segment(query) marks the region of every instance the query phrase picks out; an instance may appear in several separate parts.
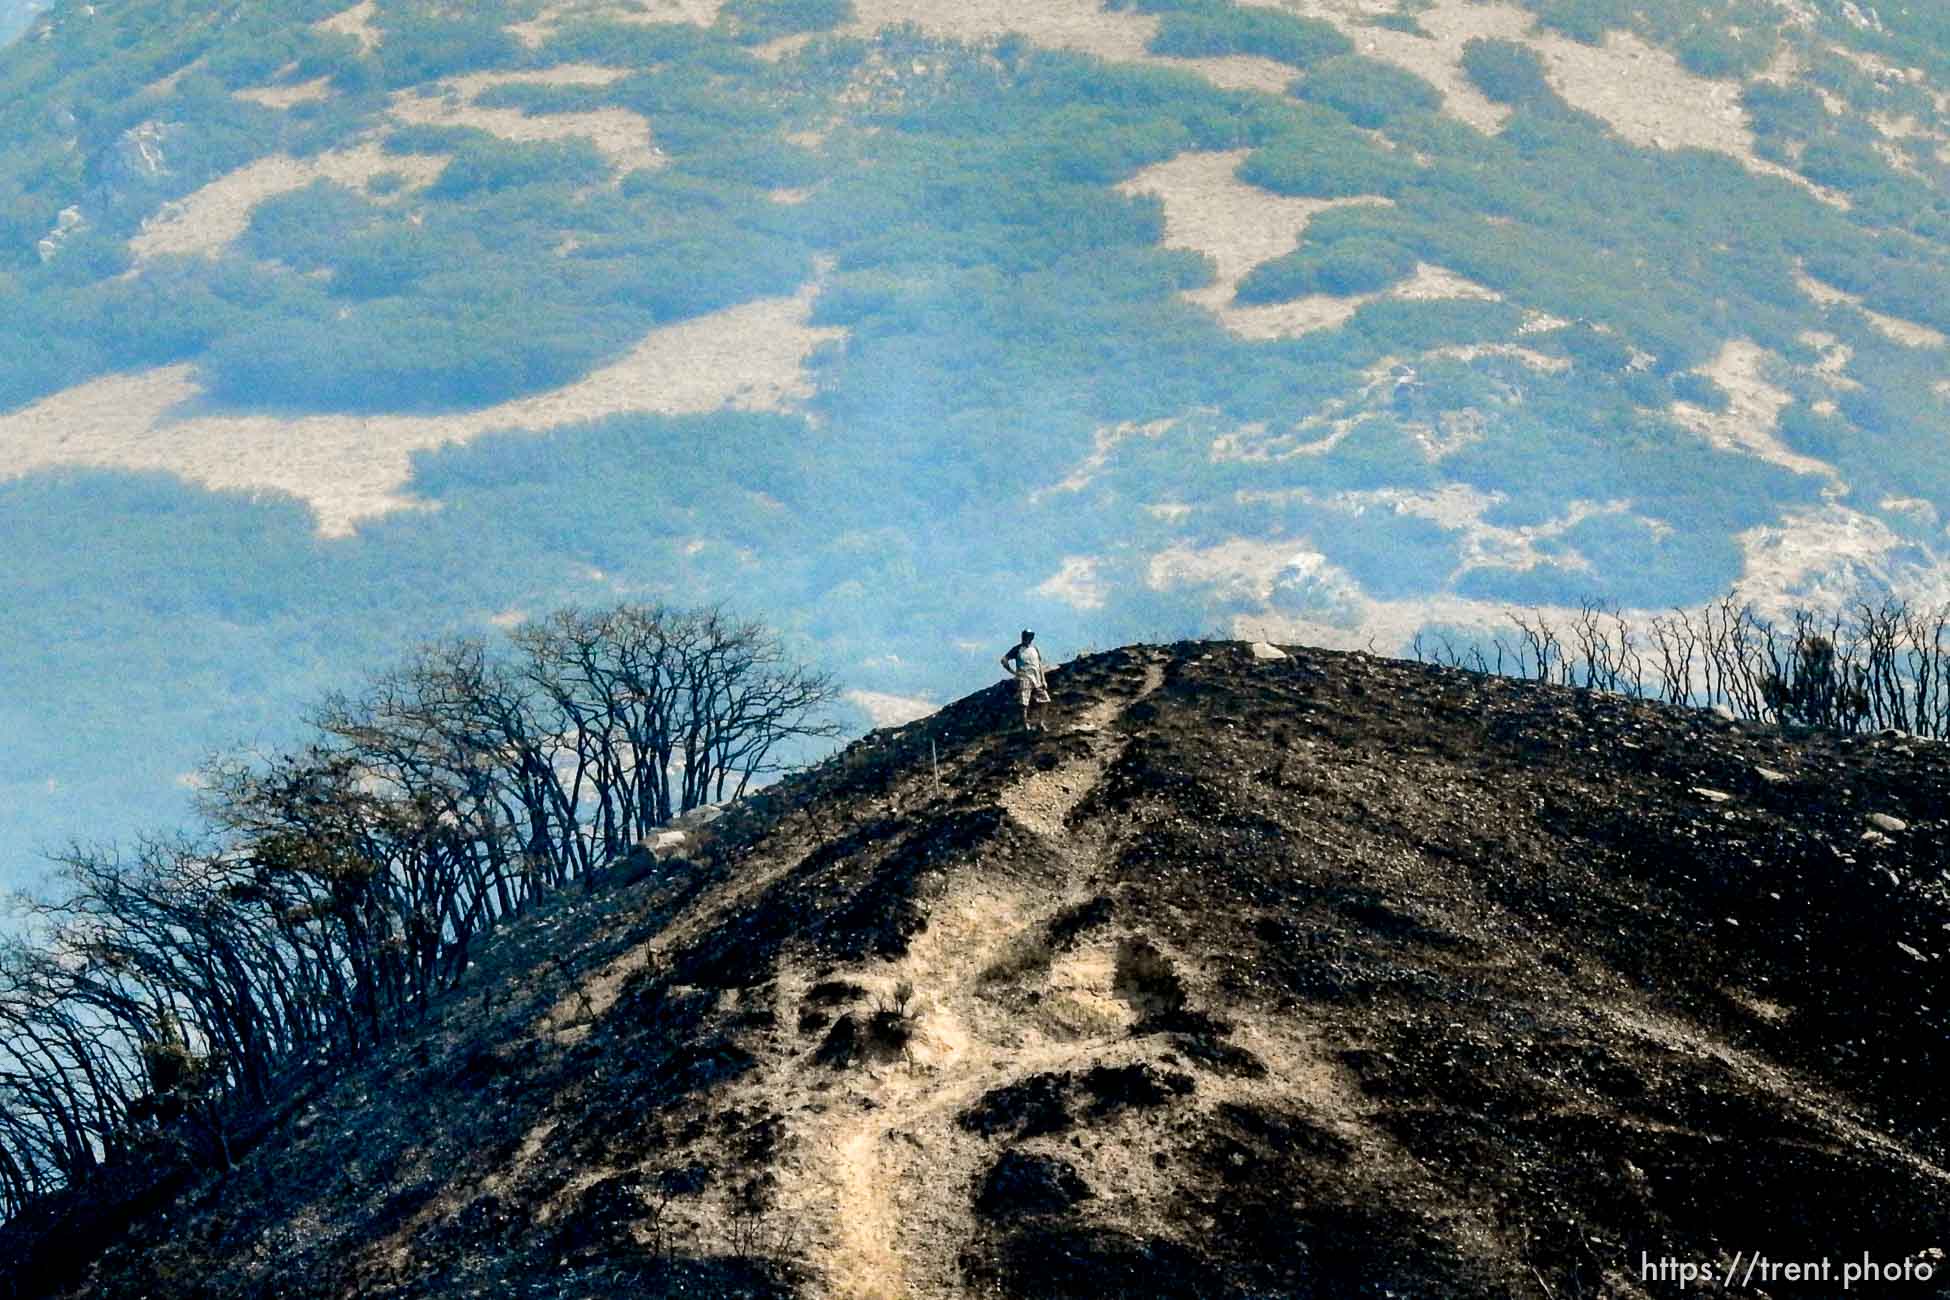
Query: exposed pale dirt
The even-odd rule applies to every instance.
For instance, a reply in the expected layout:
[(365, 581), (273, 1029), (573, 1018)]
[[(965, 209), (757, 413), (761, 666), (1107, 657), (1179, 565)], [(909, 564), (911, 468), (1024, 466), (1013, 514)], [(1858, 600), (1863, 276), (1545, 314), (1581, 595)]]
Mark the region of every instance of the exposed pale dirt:
[(360, 2), (340, 13), (314, 24), (319, 30), (351, 35), (358, 41), (362, 49), (368, 53), (378, 48), (383, 37), (374, 23), (376, 8), (375, 0), (360, 0)]
[(191, 366), (174, 366), (98, 379), (0, 417), (0, 479), (65, 465), (164, 470), (212, 489), (278, 490), (309, 502), (325, 535), (349, 534), (362, 519), (418, 504), (405, 494), (412, 452), (502, 429), (542, 430), (630, 411), (679, 414), (721, 409), (787, 409), (809, 394), (801, 366), (813, 346), (842, 332), (807, 323), (814, 289), (810, 284), (796, 297), (760, 300), (652, 331), (624, 357), (561, 389), (470, 412), (434, 416), (222, 414), (196, 410), (199, 391)]
[(1777, 522), (1748, 529), (1736, 536), (1743, 553), (1743, 571), (1735, 589), (1738, 596), (1779, 617), (1791, 608), (1821, 603), (1841, 609), (1868, 583), (1887, 587), (1896, 597), (1932, 609), (1950, 598), (1950, 571), (1927, 549), (1919, 553), (1911, 541), (1880, 518), (1831, 499), (1818, 507), (1799, 507), (1784, 511)]
[(1146, 584), (1156, 591), (1199, 586), (1210, 589), (1217, 600), (1262, 603), (1270, 600), (1277, 580), (1291, 571), (1313, 571), (1325, 558), (1302, 539), (1266, 540), (1238, 537), (1202, 546), (1179, 544), (1151, 556), (1146, 567)]
[(1371, 297), (1367, 295), (1345, 296), (1314, 294), (1279, 303), (1214, 308), (1229, 330), (1243, 338), (1262, 340), (1297, 337), (1312, 332), (1336, 329), (1348, 322)]
[[(1434, 489), (1387, 488), (1325, 492), (1304, 488), (1239, 493), (1240, 502), (1274, 504), (1291, 502), (1322, 506), (1345, 514), (1351, 521), (1370, 514), (1426, 519), (1458, 535), (1458, 572), (1479, 566), (1524, 570), (1544, 561), (1538, 545), (1558, 538), (1594, 516), (1625, 513), (1628, 501), (1570, 499), (1556, 516), (1533, 524), (1509, 525), (1495, 523), (1485, 517), (1505, 499), (1500, 492), (1486, 492), (1464, 484), (1449, 483)], [(1260, 582), (1268, 587), (1279, 574), (1262, 572)]]
[(1071, 555), (1062, 557), (1057, 571), (1034, 588), (1035, 593), (1062, 601), (1073, 609), (1090, 610), (1102, 608), (1109, 592), (1099, 575), (1100, 562), (1096, 557)]
[[(1866, 577), (1921, 606), (1932, 607), (1950, 598), (1950, 581), (1930, 554), (1915, 554), (1912, 543), (1877, 516), (1831, 501), (1823, 506), (1787, 511), (1777, 523), (1750, 528), (1737, 536), (1744, 561), (1734, 588), (1737, 598), (1774, 617), (1812, 601), (1845, 602)], [(1351, 601), (1352, 618), (1284, 614), (1270, 609), (1234, 614), (1225, 626), (1242, 639), (1299, 640), (1345, 649), (1401, 650), (1419, 629), (1432, 625), (1489, 629), (1509, 628), (1509, 603), (1442, 595), (1386, 600), (1360, 595)], [(1300, 544), (1260, 544), (1242, 538), (1201, 551), (1196, 569), (1180, 563), (1161, 572), (1245, 599), (1267, 591)], [(1509, 566), (1537, 541), (1570, 525), (1564, 519), (1513, 531), (1470, 525), (1470, 546), (1482, 561)], [(1559, 626), (1568, 626), (1579, 612), (1573, 607), (1541, 606), (1536, 613)], [(1667, 611), (1650, 608), (1624, 610), (1629, 620), (1641, 626)], [(1916, 503), (1884, 501), (1877, 508), (1897, 514), (1914, 512)]]
[(129, 242), (137, 262), (164, 255), (215, 255), (224, 251), (247, 229), (253, 210), (265, 200), (322, 180), (360, 189), (381, 173), (397, 173), (407, 179), (407, 192), (433, 182), (447, 162), (443, 156), (415, 154), (397, 155), (384, 152), (376, 140), (368, 140), (306, 160), (279, 153), (260, 159), (204, 185), (182, 199), (166, 205)]
[(1013, 3), (1009, 0), (969, 0), (949, 5), (930, 0), (855, 0), (856, 20), (842, 30), (865, 37), (893, 24), (912, 23), (933, 35), (977, 44), (1015, 31), (1041, 47), (1074, 50), (1116, 62), (1141, 62), (1187, 69), (1224, 88), (1282, 93), (1295, 76), (1295, 70), (1273, 60), (1247, 56), (1189, 59), (1170, 58), (1147, 53), (1146, 46), (1157, 30), (1158, 18), (1130, 11), (1106, 11), (1097, 0), (1043, 0), (1034, 4)]
[(265, 107), (283, 110), (304, 103), (317, 102), (329, 98), (335, 93), (328, 76), (320, 76), (302, 82), (242, 88), (233, 92), (234, 98), (258, 104)]
[(1858, 390), (1863, 386), (1847, 374), (1848, 367), (1854, 356), (1854, 349), (1824, 331), (1802, 331), (1798, 337), (1799, 341), (1821, 351), (1820, 359), (1806, 370), (1822, 379), (1830, 388), (1839, 391)]
[[(913, 989), (913, 1037), (902, 1056), (871, 1065), (843, 1089), (844, 1099), (782, 1101), (779, 1094), (806, 1098), (808, 1082), (796, 1061), (786, 1058), (751, 1087), (792, 1123), (778, 1191), (778, 1209), (801, 1223), (830, 1224), (833, 1230), (803, 1243), (821, 1295), (836, 1300), (901, 1300), (962, 1295), (956, 1250), (975, 1225), (966, 1201), (943, 1192), (974, 1180), (986, 1144), (953, 1121), (984, 1093), (1041, 1072), (1140, 1059), (1144, 1053), (1124, 1038), (1131, 1018), (1120, 1014), (1108, 945), (1100, 942), (1055, 968), (1044, 949), (1039, 973), (1017, 950), (1035, 951), (1034, 931), (1050, 906), (1004, 880), (971, 873), (955, 880), (931, 903), (929, 923), (900, 959), (827, 975), (859, 984), (882, 1006), (900, 1006), (899, 989)], [(1089, 739), (1082, 751), (1054, 767), (1033, 770), (1001, 792), (998, 802), (1012, 819), (1045, 841), (1065, 865), (1067, 885), (1058, 885), (1057, 899), (1070, 906), (1086, 900), (1103, 845), (1093, 837), (1071, 834), (1069, 815), (1094, 791), (1125, 742), (1109, 730), (1126, 709), (1163, 685), (1163, 663), (1153, 659), (1133, 696), (1109, 696), (1054, 724)], [(1025, 1023), (999, 999), (995, 988), (1024, 963), (1053, 1006)]]
[(1263, 5), (1337, 22), (1355, 43), (1357, 53), (1402, 67), (1434, 85), (1443, 95), (1445, 112), (1485, 132), (1495, 132), (1508, 117), (1508, 110), (1484, 97), (1461, 71), (1462, 46), (1472, 38), (1526, 40), (1532, 16), (1512, 4), (1474, 4), (1461, 0), (1440, 0), (1430, 8), (1416, 11), (1416, 21), (1429, 35), (1421, 36), (1358, 23), (1359, 17), (1373, 9), (1357, 0), (1290, 0)]
[(1330, 452), (1354, 432), (1366, 416), (1343, 416), (1338, 413), (1346, 404), (1344, 399), (1330, 399), (1328, 410), (1304, 417), (1284, 431), (1277, 432), (1265, 421), (1250, 422), (1214, 438), (1210, 454), (1214, 461), (1262, 463), (1296, 457), (1323, 455)]
[(1933, 327), (1895, 317), (1858, 305), (1858, 309), (1874, 328), (1890, 340), (1909, 347), (1935, 349), (1950, 347), (1950, 337)]
[(1468, 345), (1455, 345), (1434, 349), (1425, 354), (1432, 358), (1444, 358), (1468, 362), (1486, 356), (1509, 357), (1540, 373), (1560, 374), (1569, 370), (1572, 364), (1568, 358), (1548, 355), (1533, 349), (1513, 344), (1472, 344)]
[(1414, 14), (1426, 37), (1363, 24), (1359, 18), (1375, 10), (1361, 0), (1246, 0), (1336, 22), (1354, 41), (1359, 53), (1401, 66), (1435, 85), (1444, 94), (1444, 111), (1486, 132), (1495, 132), (1507, 119), (1509, 110), (1485, 98), (1461, 72), (1462, 48), (1473, 38), (1519, 41), (1538, 52), (1552, 85), (1575, 107), (1599, 117), (1633, 144), (1666, 149), (1689, 147), (1728, 153), (1756, 172), (1788, 179), (1833, 203), (1841, 199), (1755, 152), (1752, 133), (1738, 104), (1739, 81), (1702, 78), (1684, 69), (1672, 54), (1621, 31), (1610, 32), (1601, 46), (1589, 46), (1535, 26), (1532, 14), (1513, 4), (1458, 0), (1439, 0)]
[(1827, 51), (1849, 61), (1878, 81), (1910, 82), (1916, 84), (1928, 84), (1928, 74), (1924, 69), (1899, 65), (1873, 52), (1846, 45), (1830, 43), (1825, 47)]
[(421, 125), (474, 127), (508, 140), (529, 142), (588, 139), (619, 170), (652, 169), (665, 165), (665, 156), (652, 142), (651, 125), (640, 113), (614, 107), (567, 113), (526, 114), (517, 109), (481, 107), (473, 102), (482, 91), (501, 84), (605, 85), (625, 74), (623, 70), (582, 65), (566, 65), (537, 72), (474, 74), (395, 94), (390, 101), (389, 115), (396, 121)]
[(1235, 172), (1249, 151), (1189, 152), (1147, 168), (1118, 186), (1120, 193), (1154, 195), (1163, 204), (1166, 224), (1165, 246), (1199, 252), (1211, 260), (1216, 272), (1212, 284), (1183, 293), (1185, 298), (1215, 313), (1234, 332), (1253, 338), (1284, 337), (1341, 324), (1359, 307), (1348, 300), (1314, 296), (1296, 302), (1246, 306), (1232, 302), (1239, 284), (1254, 267), (1295, 250), (1311, 218), (1324, 210), (1358, 204), (1389, 204), (1382, 196), (1324, 200), (1275, 195), (1239, 180)]
[[(1816, 600), (1845, 603), (1867, 577), (1887, 585), (1898, 597), (1932, 607), (1950, 598), (1950, 586), (1940, 565), (1928, 556), (1914, 556), (1909, 541), (1875, 516), (1831, 502), (1823, 507), (1786, 512), (1778, 523), (1758, 526), (1737, 535), (1744, 560), (1733, 592), (1771, 617)], [(1350, 603), (1351, 617), (1290, 614), (1266, 608), (1232, 614), (1222, 625), (1233, 636), (1246, 640), (1298, 641), (1346, 650), (1402, 651), (1418, 631), (1430, 625), (1504, 631), (1510, 627), (1510, 602), (1442, 595), (1378, 599), (1359, 593)], [(1236, 569), (1211, 567), (1199, 575), (1217, 591), (1252, 592), (1265, 582), (1269, 563), (1285, 548), (1271, 547), (1269, 559)], [(1575, 607), (1542, 605), (1532, 611), (1557, 626), (1569, 626), (1579, 613)], [(1626, 608), (1626, 619), (1640, 626), (1669, 611), (1656, 608)], [(1243, 540), (1210, 548), (1218, 552), (1249, 544)]]
[(1301, 242), (1308, 222), (1318, 213), (1337, 207), (1391, 202), (1380, 195), (1327, 200), (1277, 196), (1239, 180), (1235, 172), (1249, 151), (1189, 152), (1147, 168), (1117, 187), (1122, 193), (1156, 196), (1164, 206), (1166, 228), (1165, 246), (1198, 252), (1212, 261), (1216, 274), (1211, 284), (1182, 293), (1185, 299), (1213, 312), (1229, 330), (1245, 338), (1266, 339), (1292, 337), (1345, 324), (1364, 304), (1383, 297), (1423, 299), (1471, 297), (1496, 300), (1496, 293), (1442, 268), (1421, 264), (1409, 279), (1382, 293), (1344, 296), (1312, 294), (1289, 302), (1247, 305), (1233, 301), (1239, 284), (1254, 267), (1293, 251)]
[(178, 84), (186, 77), (201, 71), (205, 65), (204, 59), (200, 56), (190, 62), (144, 87), (142, 92), (147, 96), (161, 97), (173, 93)]
[[(1329, 619), (1303, 614), (1289, 614), (1267, 609), (1233, 614), (1223, 625), (1228, 634), (1241, 639), (1271, 640), (1282, 644), (1301, 641), (1339, 650), (1397, 651), (1407, 646), (1419, 630), (1432, 625), (1481, 629), (1503, 629), (1509, 627), (1509, 602), (1442, 595), (1401, 599), (1376, 599), (1364, 596), (1358, 603), (1354, 620)], [(1567, 607), (1541, 606), (1537, 613), (1555, 622), (1566, 623), (1576, 611)]]
[(1940, 349), (1950, 345), (1950, 337), (1929, 326), (1880, 313), (1864, 306), (1860, 296), (1826, 284), (1807, 273), (1805, 269), (1796, 268), (1796, 285), (1813, 301), (1824, 306), (1847, 304), (1860, 313), (1874, 329), (1890, 340), (1908, 347)]
[[(243, 449), (213, 447), (208, 417), (185, 418), (159, 438), (163, 409), (195, 396), (179, 369), (113, 379), (53, 398), (8, 422), (31, 429), (45, 412), (86, 415), (50, 446), (45, 430), (13, 446), (11, 470), (56, 463), (121, 463), (177, 469), (198, 481), (295, 491), (320, 504), (322, 527), (342, 532), (363, 515), (401, 507), (402, 450), (486, 427), (472, 416), (437, 430), (430, 422), (381, 416), (348, 433), (332, 416), (304, 422), (307, 429), (339, 428), (319, 443), (331, 449), (296, 469), (259, 424), (219, 420)], [(1739, 87), (1686, 74), (1669, 55), (1616, 32), (1597, 48), (1533, 29), (1530, 14), (1509, 3), (1440, 0), (1417, 16), (1431, 38), (1395, 32), (1363, 22), (1375, 7), (1360, 0), (1285, 0), (1280, 7), (1339, 23), (1366, 53), (1410, 68), (1442, 88), (1451, 112), (1485, 129), (1495, 129), (1504, 114), (1469, 88), (1459, 71), (1462, 45), (1477, 35), (1522, 40), (1538, 49), (1559, 91), (1639, 144), (1719, 149), (1765, 171), (1734, 98)], [(1188, 154), (1146, 170), (1120, 189), (1157, 196), (1165, 205), (1168, 245), (1200, 251), (1216, 263), (1215, 282), (1186, 295), (1244, 338), (1279, 339), (1343, 325), (1371, 296), (1318, 295), (1283, 304), (1243, 306), (1231, 302), (1238, 282), (1255, 266), (1294, 248), (1313, 214), (1342, 202), (1386, 202), (1378, 197), (1326, 202), (1269, 195), (1233, 175), (1243, 152)], [(1014, 29), (1041, 43), (1115, 59), (1184, 64), (1223, 84), (1279, 92), (1295, 72), (1265, 59), (1161, 60), (1144, 52), (1157, 19), (1080, 0), (1023, 8), (991, 0), (945, 8), (922, 0), (863, 0), (854, 30), (865, 32), (907, 20), (954, 39), (983, 40)], [(263, 199), (322, 178), (360, 186), (382, 171), (406, 175), (405, 197), (437, 175), (442, 158), (386, 155), (371, 141), (310, 160), (272, 156), (212, 183), (153, 218), (131, 243), (139, 260), (167, 254), (212, 254), (230, 245)], [(621, 169), (662, 163), (644, 118), (623, 110), (529, 116), (474, 104), (490, 86), (520, 82), (600, 85), (623, 74), (620, 69), (565, 64), (554, 69), (454, 77), (431, 94), (402, 93), (392, 101), (396, 121), (478, 126), (512, 139), (589, 138)], [(479, 420), (542, 428), (561, 419), (534, 402), (604, 412), (619, 400), (604, 394), (614, 381), (642, 373), (680, 390), (664, 406), (692, 410), (710, 398), (688, 395), (707, 365), (664, 367), (675, 335), (558, 394), (479, 415)], [(1810, 474), (1826, 468), (1786, 450), (1770, 435), (1780, 391), (1752, 381), (1750, 359), (1731, 345), (1718, 367), (1738, 396), (1729, 416), (1680, 411), (1705, 436)], [(521, 34), (536, 41), (569, 15), (708, 24), (717, 16), (717, 0), (589, 1), (548, 6)], [(1440, 268), (1425, 266), (1390, 295), (1415, 298), (1495, 295)], [(1945, 347), (1941, 332), (1872, 312), (1851, 299), (1875, 328), (1910, 347)], [(373, 4), (368, 0), (318, 24), (376, 45)], [(330, 92), (319, 81), (238, 91), (262, 103), (286, 107)], [(783, 368), (760, 365), (766, 379), (733, 374), (715, 389), (793, 388)], [(1330, 421), (1297, 451), (1329, 451), (1354, 426)], [(1088, 599), (1088, 575), (1074, 568), (1060, 585), (1071, 600)], [(352, 473), (317, 476), (314, 466), (350, 460)], [(1561, 364), (1533, 352), (1520, 358), (1541, 370)], [(745, 350), (709, 348), (701, 359), (717, 362)], [(119, 449), (99, 430), (112, 427), (132, 438)], [(789, 343), (793, 375), (805, 348)], [(801, 201), (803, 191), (780, 191), (780, 203)]]
[(535, 19), (509, 25), (505, 29), (531, 48), (541, 47), (567, 19), (578, 19), (653, 24), (657, 23), (686, 22), (708, 27), (715, 19), (723, 0), (561, 0), (544, 4)]
[(1835, 489), (1842, 486), (1835, 470), (1825, 462), (1792, 451), (1777, 436), (1780, 412), (1793, 400), (1790, 393), (1768, 382), (1763, 372), (1772, 354), (1747, 340), (1731, 340), (1723, 348), (1718, 357), (1700, 370), (1731, 395), (1727, 410), (1717, 413), (1687, 402), (1675, 402), (1671, 410), (1673, 417), (1719, 449), (1739, 451), (1796, 473), (1827, 476)]
[[(611, 1012), (627, 985), (655, 968), (663, 955), (693, 941), (804, 863), (788, 851), (771, 856), (764, 869), (750, 872), (673, 921), (645, 942), (626, 948), (592, 971), (577, 976), (559, 998), (528, 1026), (528, 1036), (542, 1045), (571, 1046), (584, 1042), (594, 1025)], [(478, 1197), (498, 1195), (522, 1181), (560, 1125), (557, 1116), (546, 1111), (531, 1124), (505, 1163), (482, 1171), (478, 1178), (454, 1182), (370, 1249), (371, 1254), (397, 1267), (408, 1259), (411, 1239), (429, 1224), (438, 1224)], [(619, 1170), (593, 1166), (578, 1170), (537, 1212), (537, 1221), (548, 1222), (578, 1193)]]
[(477, 72), (447, 78), (435, 84), (459, 95), (461, 99), (470, 102), (484, 91), (497, 86), (523, 84), (558, 86), (608, 86), (630, 74), (630, 69), (589, 63), (559, 63), (544, 68), (499, 72)]
[[(938, 1190), (971, 1177), (984, 1143), (953, 1123), (957, 1114), (994, 1086), (1039, 1071), (1143, 1056), (1121, 1040), (1132, 1019), (1112, 988), (1113, 962), (1101, 942), (1045, 964), (1051, 1006), (1027, 1030), (993, 997), (994, 964), (1008, 957), (1047, 907), (1004, 878), (972, 872), (929, 901), (929, 923), (899, 959), (821, 973), (820, 978), (853, 982), (879, 1007), (905, 1007), (913, 1035), (903, 1053), (876, 1058), (838, 1090), (789, 1047), (734, 1089), (735, 1104), (789, 1117), (772, 1211), (812, 1230), (792, 1243), (820, 1280), (818, 1294), (849, 1300), (959, 1295), (953, 1246), (971, 1227), (968, 1207)], [(747, 873), (641, 945), (627, 949), (564, 994), (533, 1028), (538, 1037), (561, 1044), (577, 1044), (612, 1009), (623, 986), (801, 869), (804, 860), (786, 852), (768, 857), (768, 868)], [(1063, 725), (1087, 742), (1084, 752), (1052, 771), (1035, 770), (998, 796), (1008, 814), (1058, 848), (1079, 878), (1086, 874), (1097, 845), (1071, 842), (1063, 820), (1093, 789), (1123, 741), (1106, 732), (1126, 708), (1163, 684), (1163, 662), (1153, 660), (1134, 694), (1097, 700)], [(371, 1253), (397, 1263), (413, 1236), (472, 1200), (517, 1186), (558, 1126), (546, 1113), (533, 1124), (506, 1165), (473, 1183), (448, 1189)], [(556, 1221), (586, 1189), (629, 1169), (589, 1167), (576, 1170), (538, 1213), (541, 1223)], [(788, 1024), (815, 977), (788, 964), (777, 973), (776, 1011)]]
[(939, 707), (938, 702), (922, 697), (905, 696), (893, 693), (855, 689), (846, 692), (846, 699), (864, 711), (875, 727), (898, 726), (923, 718)]
[[(385, 153), (375, 137), (305, 160), (282, 154), (260, 159), (208, 183), (149, 219), (130, 243), (138, 261), (165, 254), (214, 255), (224, 250), (247, 228), (252, 212), (262, 201), (323, 179), (360, 189), (378, 174), (392, 172), (407, 177), (409, 190), (430, 184), (448, 162), (443, 155)], [(542, 70), (473, 74), (435, 84), (429, 93), (399, 92), (390, 100), (390, 117), (401, 123), (476, 127), (510, 140), (534, 141), (588, 138), (618, 169), (656, 168), (666, 161), (651, 140), (649, 124), (640, 114), (613, 108), (581, 113), (525, 115), (516, 110), (479, 108), (471, 102), (484, 90), (502, 84), (605, 85), (623, 75), (625, 70), (570, 63)], [(262, 87), (235, 92), (239, 96), (280, 109), (332, 93), (322, 79), (287, 87)]]
[(1164, 435), (1180, 422), (1168, 418), (1144, 423), (1126, 422), (1101, 428), (1094, 433), (1092, 451), (1063, 480), (1047, 488), (1040, 489), (1031, 496), (1032, 503), (1043, 499), (1052, 493), (1078, 491), (1088, 486), (1108, 463), (1118, 445), (1133, 438), (1155, 439)]
[(1427, 263), (1418, 263), (1412, 275), (1378, 296), (1406, 300), (1423, 301), (1453, 299), (1473, 299), (1487, 301), (1502, 301), (1502, 295), (1455, 272)]

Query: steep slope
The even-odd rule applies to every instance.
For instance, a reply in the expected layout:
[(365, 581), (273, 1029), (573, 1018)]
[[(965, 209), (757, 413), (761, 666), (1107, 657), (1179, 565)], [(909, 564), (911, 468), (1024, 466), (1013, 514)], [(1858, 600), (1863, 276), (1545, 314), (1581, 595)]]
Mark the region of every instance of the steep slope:
[[(79, 1293), (94, 1296), (802, 1295), (807, 1296), (1648, 1296), (1674, 1293), (1644, 1261), (1910, 1260), (1935, 1278), (1862, 1294), (1949, 1295), (1939, 1253), (1950, 1240), (1950, 1160), (1939, 1081), (1950, 1059), (1944, 747), (1904, 738), (1792, 735), (1604, 697), (1347, 654), (1188, 642), (1091, 655), (1054, 675), (1057, 726), (1021, 734), (1006, 685), (867, 740), (720, 819), (699, 859), (563, 900), (506, 934), (424, 1035), (316, 1087), (228, 1179), (208, 1181), (111, 1250)], [(1687, 1294), (1837, 1294), (1734, 1282)]]

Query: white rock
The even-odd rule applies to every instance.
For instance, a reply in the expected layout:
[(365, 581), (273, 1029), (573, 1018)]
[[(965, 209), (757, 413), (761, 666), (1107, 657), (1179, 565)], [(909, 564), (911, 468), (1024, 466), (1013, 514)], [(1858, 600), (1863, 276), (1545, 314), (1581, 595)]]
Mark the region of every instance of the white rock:
[(1712, 705), (1709, 711), (1718, 717), (1726, 721), (1736, 721), (1736, 716), (1732, 708), (1723, 702), (1719, 702)]
[(70, 206), (59, 211), (55, 226), (35, 245), (41, 261), (49, 261), (59, 252), (68, 239), (86, 227), (87, 223), (79, 207)]
[(1882, 813), (1869, 814), (1868, 820), (1872, 826), (1882, 831), (1893, 833), (1901, 833), (1908, 829), (1907, 821)]
[(1732, 800), (1732, 795), (1726, 792), (1704, 787), (1693, 787), (1690, 792), (1710, 802), (1721, 803)]
[(681, 849), (689, 837), (682, 830), (665, 830), (654, 834), (645, 840), (644, 845), (655, 855), (660, 857)]
[(689, 828), (706, 825), (716, 820), (724, 814), (724, 808), (720, 805), (702, 804), (673, 819), (670, 824), (675, 827)]
[(1863, 832), (1861, 840), (1868, 843), (1880, 846), (1890, 845), (1894, 842), (1890, 837), (1876, 830), (1871, 829)]
[(1251, 653), (1256, 660), (1267, 661), (1284, 660), (1290, 657), (1277, 647), (1268, 642), (1253, 642), (1250, 647)]
[(1929, 959), (1918, 949), (1906, 943), (1898, 941), (1897, 945), (1903, 952), (1918, 962), (1925, 962)]
[(1768, 767), (1757, 765), (1754, 769), (1756, 775), (1768, 783), (1781, 783), (1790, 780), (1787, 774)]

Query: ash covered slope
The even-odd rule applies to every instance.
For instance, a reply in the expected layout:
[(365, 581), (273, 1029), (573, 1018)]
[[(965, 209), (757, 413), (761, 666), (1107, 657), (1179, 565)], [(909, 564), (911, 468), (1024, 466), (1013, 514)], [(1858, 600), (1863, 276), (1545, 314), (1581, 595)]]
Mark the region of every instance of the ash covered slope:
[[(1897, 739), (1791, 738), (1694, 714), (1361, 656), (1305, 651), (1263, 662), (1238, 645), (1204, 643), (1098, 654), (1056, 674), (1057, 728), (1039, 737), (1011, 733), (1008, 687), (988, 690), (782, 787), (718, 828), (703, 865), (564, 902), (510, 934), (428, 1037), (327, 1086), (287, 1131), (102, 1262), (90, 1295), (557, 1295), (1488, 1296), (1664, 1294), (1637, 1281), (1640, 1254), (1711, 1260), (1738, 1250), (1887, 1260), (1950, 1244), (1950, 1172), (1940, 1096), (1949, 994), (1943, 748)], [(1908, 823), (1864, 841), (1873, 813)]]

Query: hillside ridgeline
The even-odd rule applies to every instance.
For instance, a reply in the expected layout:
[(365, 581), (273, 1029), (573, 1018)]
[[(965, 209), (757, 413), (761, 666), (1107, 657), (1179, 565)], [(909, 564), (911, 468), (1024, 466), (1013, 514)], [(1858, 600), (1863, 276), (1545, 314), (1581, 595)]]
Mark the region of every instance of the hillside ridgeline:
[[(1006, 683), (864, 742), (734, 809), (695, 856), (559, 898), (500, 937), (425, 1030), (310, 1088), (229, 1176), (197, 1184), (106, 1252), (74, 1296), (718, 1296), (1647, 1296), (1643, 1258), (1725, 1262), (1737, 1251), (1901, 1261), (1950, 1244), (1950, 1176), (1941, 1100), (1950, 919), (1941, 813), (1950, 753), (1914, 738), (1790, 734), (1694, 712), (1370, 657), (1302, 649), (1263, 659), (1239, 643), (1185, 643), (1094, 654), (1056, 672), (1053, 728), (1020, 733)], [(1941, 1279), (1888, 1294), (1950, 1296)]]

